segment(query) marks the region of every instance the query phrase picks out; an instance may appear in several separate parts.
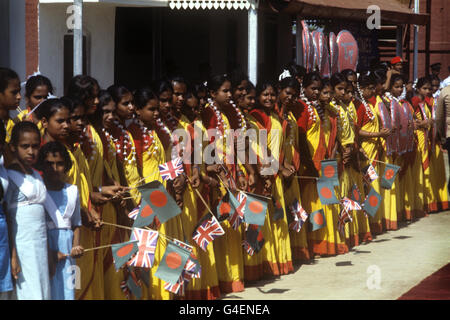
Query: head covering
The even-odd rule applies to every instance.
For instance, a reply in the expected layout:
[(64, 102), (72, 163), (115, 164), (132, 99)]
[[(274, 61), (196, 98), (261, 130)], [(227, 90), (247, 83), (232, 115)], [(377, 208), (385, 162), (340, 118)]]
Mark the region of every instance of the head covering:
[(402, 58), (398, 56), (397, 56), (393, 58), (390, 63), (392, 64), (390, 65), (395, 65), (395, 64), (403, 62)]

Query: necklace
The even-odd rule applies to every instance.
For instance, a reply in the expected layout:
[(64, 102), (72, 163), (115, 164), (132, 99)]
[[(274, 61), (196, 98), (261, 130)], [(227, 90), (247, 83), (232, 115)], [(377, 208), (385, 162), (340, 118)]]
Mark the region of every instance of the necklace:
[(400, 104), (401, 100), (404, 100), (400, 98), (402, 97), (400, 96), (397, 98), (393, 96), (390, 92), (386, 92), (385, 95), (386, 98), (390, 101), (394, 100), (398, 103)]
[(216, 116), (217, 121), (216, 130), (216, 134), (219, 135), (220, 133), (220, 128), (223, 128), (223, 132), (224, 132), (223, 138), (226, 138), (228, 129), (221, 115), (221, 112), (220, 112), (212, 99), (210, 99), (208, 100), (209, 104), (214, 111)]
[(123, 141), (122, 146), (121, 146), (119, 138), (114, 138), (114, 136), (113, 135), (113, 140), (116, 146), (118, 156), (119, 155), (124, 161), (126, 157), (131, 154), (132, 158), (128, 160), (129, 164), (133, 163), (131, 162), (136, 162), (136, 153), (135, 148), (132, 144), (130, 137), (128, 133), (125, 129), (123, 125), (121, 124), (116, 120), (115, 119), (114, 124), (121, 130), (120, 137), (123, 137)]
[(156, 145), (152, 148), (154, 149), (153, 153), (151, 148), (154, 144), (155, 143), (154, 134), (154, 130), (150, 130), (146, 127), (138, 120), (134, 118), (132, 122), (133, 123), (137, 125), (140, 129), (142, 133), (144, 141), (144, 146), (143, 151), (146, 152), (147, 150), (148, 155), (155, 155), (157, 154), (158, 146)]
[(230, 102), (230, 103), (233, 107), (235, 110), (237, 114), (240, 119), (239, 120), (239, 125), (238, 123), (239, 128), (237, 129), (242, 129), (244, 133), (245, 133), (248, 127), (247, 122), (245, 118), (245, 117), (240, 110), (236, 105), (232, 99)]
[(307, 109), (309, 113), (309, 120), (311, 120), (314, 122), (316, 122), (317, 118), (314, 112), (312, 104), (314, 104), (314, 107), (317, 103), (317, 101), (310, 102), (306, 96), (305, 97), (303, 87), (300, 94), (301, 101), (302, 100), (307, 105)]
[(373, 121), (375, 118), (375, 116), (372, 111), (370, 107), (366, 101), (365, 100), (363, 96), (358, 82), (357, 83), (357, 90), (359, 95), (358, 99), (362, 102), (365, 107), (366, 113), (370, 120)]

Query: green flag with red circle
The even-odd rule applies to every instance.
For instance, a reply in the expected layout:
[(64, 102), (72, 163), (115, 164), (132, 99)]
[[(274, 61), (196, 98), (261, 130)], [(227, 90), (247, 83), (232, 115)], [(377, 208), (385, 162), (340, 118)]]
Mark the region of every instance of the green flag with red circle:
[(310, 214), (309, 219), (309, 220), (312, 225), (312, 231), (315, 231), (320, 229), (326, 226), (326, 222), (325, 215), (323, 209), (320, 209)]
[(361, 194), (359, 189), (356, 183), (354, 183), (352, 187), (350, 199), (351, 199), (359, 203), (361, 203)]
[(175, 284), (178, 280), (190, 255), (190, 251), (187, 249), (175, 244), (172, 241), (166, 240), (167, 246), (164, 254), (154, 275), (160, 279), (171, 284)]
[(157, 216), (160, 223), (162, 224), (181, 213), (181, 210), (160, 181), (155, 180), (142, 186), (138, 186), (138, 190), (141, 194), (141, 203), (139, 212), (134, 222), (133, 227), (142, 227), (151, 224), (156, 216)]
[(371, 217), (375, 217), (376, 214), (381, 203), (382, 198), (380, 194), (379, 194), (372, 188), (369, 193), (364, 203), (363, 204), (363, 210), (368, 213)]
[(380, 186), (385, 189), (391, 189), (394, 182), (397, 174), (400, 169), (400, 167), (396, 165), (390, 164), (386, 164), (386, 166), (380, 182)]
[(272, 200), (274, 208), (274, 213), (272, 219), (274, 221), (276, 221), (282, 219), (284, 216), (284, 210), (279, 200), (272, 197)]
[(322, 177), (331, 181), (333, 186), (339, 186), (338, 171), (337, 161), (335, 160), (323, 160), (322, 159), (321, 164)]
[(317, 190), (320, 200), (323, 205), (336, 204), (340, 203), (335, 194), (334, 187), (332, 180), (326, 178), (320, 177), (322, 178), (319, 178), (316, 185), (317, 185)]
[(234, 196), (228, 191), (227, 192), (224, 196), (223, 196), (218, 205), (216, 209), (217, 213), (217, 218), (219, 222), (224, 220), (233, 215), (235, 211), (235, 206), (238, 206), (238, 203)]
[(138, 241), (137, 240), (135, 241), (130, 241), (122, 243), (114, 244), (111, 247), (114, 262), (116, 270), (119, 270), (135, 253), (139, 251), (138, 244), (137, 246)]
[(267, 210), (268, 203), (261, 199), (251, 195), (242, 193), (245, 197), (244, 196), (245, 201), (244, 212), (244, 221), (249, 224), (260, 225), (258, 226), (263, 226), (265, 221), (265, 217)]

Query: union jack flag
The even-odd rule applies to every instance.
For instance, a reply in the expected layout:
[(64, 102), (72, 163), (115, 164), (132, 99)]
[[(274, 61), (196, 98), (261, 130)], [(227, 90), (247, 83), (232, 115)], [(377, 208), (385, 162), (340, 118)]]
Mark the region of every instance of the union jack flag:
[(362, 209), (361, 205), (357, 202), (346, 197), (345, 196), (342, 200), (341, 198), (341, 202), (344, 207), (345, 211), (356, 210), (360, 210)]
[(378, 178), (378, 176), (377, 172), (376, 172), (374, 167), (373, 167), (371, 163), (368, 167), (367, 171), (364, 177), (366, 181), (369, 181), (370, 183)]
[(183, 158), (179, 157), (175, 159), (159, 166), (160, 175), (164, 181), (168, 180), (172, 180), (184, 172), (182, 159)]
[(253, 255), (255, 251), (249, 243), (248, 241), (244, 240), (242, 244), (245, 250), (247, 251), (248, 255), (252, 256)]
[(151, 268), (153, 264), (154, 258), (158, 237), (158, 231), (150, 230), (146, 230), (138, 228), (134, 228), (129, 241), (138, 240), (138, 244), (139, 250), (131, 260), (126, 263), (131, 266), (147, 268)]
[(289, 228), (299, 233), (304, 223), (308, 217), (309, 215), (303, 208), (297, 199), (295, 199), (291, 207), (291, 213), (295, 219), (289, 224)]
[(247, 197), (245, 193), (241, 192), (239, 192), (237, 199), (237, 203), (231, 199), (231, 203), (234, 207), (235, 205), (235, 210), (232, 215), (229, 216), (228, 219), (230, 223), (234, 230), (238, 230), (238, 229), (240, 225), (244, 220), (244, 214)]
[(128, 217), (131, 219), (136, 220), (137, 217), (139, 213), (140, 207), (141, 206), (138, 206), (128, 213)]
[(338, 221), (338, 229), (341, 236), (345, 236), (345, 224), (352, 221), (351, 215), (344, 208), (339, 216)]
[(177, 282), (174, 284), (167, 282), (164, 285), (164, 289), (175, 294), (182, 295), (184, 295), (184, 280), (183, 275), (181, 275)]
[(222, 167), (225, 172), (226, 176), (226, 179), (228, 186), (231, 190), (236, 190), (237, 188), (234, 178), (232, 176), (230, 171), (222, 164), (221, 165)]
[(125, 295), (126, 299), (129, 299), (130, 297), (130, 291), (127, 285), (127, 283), (124, 279), (122, 282), (121, 280), (120, 287), (122, 291)]
[(202, 223), (194, 232), (193, 236), (193, 240), (206, 252), (207, 245), (216, 238), (225, 234), (223, 229), (220, 224), (214, 216), (210, 215), (211, 217)]

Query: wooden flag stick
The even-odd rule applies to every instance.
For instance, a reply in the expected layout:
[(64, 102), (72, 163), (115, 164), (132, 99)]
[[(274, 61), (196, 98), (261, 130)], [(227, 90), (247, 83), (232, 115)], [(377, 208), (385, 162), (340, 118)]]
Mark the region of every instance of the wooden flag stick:
[(114, 244), (109, 244), (107, 245), (101, 246), (92, 248), (84, 249), (84, 253), (85, 252), (101, 249), (110, 247)]
[(187, 178), (189, 183), (190, 183), (192, 187), (195, 191), (208, 210), (214, 217), (214, 213), (211, 210), (207, 203), (204, 199), (201, 194), (198, 190), (198, 189), (193, 187), (192, 184), (192, 182), (190, 178), (186, 175)]
[(316, 180), (320, 179), (318, 177), (306, 176), (294, 176), (295, 178), (304, 179), (312, 179)]
[(137, 188), (137, 185), (141, 183), (147, 179), (149, 177), (155, 174), (155, 172), (154, 172), (150, 174), (145, 177), (142, 178), (135, 183), (130, 186), (129, 186), (125, 188), (132, 189)]
[(103, 221), (100, 222), (103, 224), (113, 226), (120, 228), (131, 230), (133, 229), (130, 227), (125, 226), (111, 223)]

